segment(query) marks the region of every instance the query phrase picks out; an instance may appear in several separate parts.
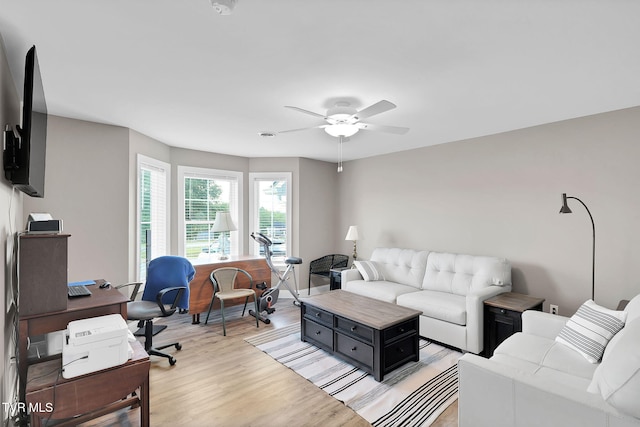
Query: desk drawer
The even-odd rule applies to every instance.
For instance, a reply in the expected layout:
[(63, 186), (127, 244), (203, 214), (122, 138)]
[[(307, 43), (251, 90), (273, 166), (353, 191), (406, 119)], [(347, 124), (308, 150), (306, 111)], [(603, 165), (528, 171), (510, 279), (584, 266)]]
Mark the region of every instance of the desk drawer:
[(305, 334), (304, 339), (322, 344), (332, 350), (333, 350), (333, 333), (332, 329), (310, 320), (305, 318), (304, 321)]
[(334, 317), (332, 313), (323, 310), (315, 307), (314, 306), (304, 305), (305, 317), (312, 320), (326, 325), (333, 328), (333, 319)]
[(369, 369), (373, 369), (373, 362), (374, 354), (373, 347), (338, 332), (336, 332), (336, 347), (335, 351), (349, 358), (361, 363)]
[(392, 326), (388, 328), (383, 331), (383, 338), (385, 342), (391, 341), (408, 333), (418, 333), (418, 319), (416, 318), (404, 322), (397, 325)]
[(396, 365), (404, 363), (410, 360), (415, 360), (416, 350), (416, 346), (415, 341), (418, 337), (414, 335), (401, 340), (385, 347), (384, 352), (384, 364), (385, 371), (390, 368), (394, 368)]
[(359, 337), (368, 343), (373, 343), (373, 338), (374, 332), (372, 328), (363, 325), (358, 323), (351, 320), (336, 316), (336, 328), (341, 331), (342, 331), (347, 335), (355, 337)]

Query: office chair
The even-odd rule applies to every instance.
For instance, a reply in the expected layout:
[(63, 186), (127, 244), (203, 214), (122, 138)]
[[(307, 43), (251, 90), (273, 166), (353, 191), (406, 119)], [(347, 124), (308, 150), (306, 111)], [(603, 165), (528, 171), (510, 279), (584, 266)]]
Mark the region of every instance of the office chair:
[(336, 268), (347, 267), (349, 258), (347, 255), (337, 254), (330, 254), (314, 260), (310, 262), (309, 267), (308, 293), (310, 296), (311, 280), (311, 275), (317, 275), (325, 277), (330, 277), (330, 269)]
[(171, 366), (175, 365), (176, 359), (170, 355), (159, 350), (174, 346), (177, 350), (181, 350), (181, 344), (177, 342), (156, 347), (153, 344), (153, 336), (162, 330), (166, 328), (166, 324), (154, 329), (153, 318), (172, 316), (179, 309), (188, 309), (189, 303), (189, 283), (195, 275), (195, 270), (191, 263), (185, 258), (174, 256), (161, 256), (150, 261), (147, 272), (147, 277), (142, 297), (140, 301), (135, 300), (142, 282), (138, 282), (121, 285), (115, 288), (120, 288), (128, 286), (135, 286), (127, 306), (127, 320), (137, 320), (140, 327), (144, 327), (145, 349), (148, 354), (167, 358)]
[[(245, 270), (233, 267), (222, 267), (211, 272), (210, 277), (214, 290), (205, 321), (207, 325), (212, 307), (216, 298), (220, 301), (221, 312), (223, 328), (223, 335), (226, 336), (226, 326), (224, 308), (225, 301), (244, 297), (245, 299), (242, 316), (244, 316), (249, 297), (253, 297), (256, 314), (258, 311), (258, 304), (256, 294), (253, 288), (253, 280), (250, 274)], [(238, 281), (237, 279), (238, 273), (243, 273), (249, 281), (249, 288), (238, 288)], [(256, 316), (256, 327), (259, 327), (258, 317)]]

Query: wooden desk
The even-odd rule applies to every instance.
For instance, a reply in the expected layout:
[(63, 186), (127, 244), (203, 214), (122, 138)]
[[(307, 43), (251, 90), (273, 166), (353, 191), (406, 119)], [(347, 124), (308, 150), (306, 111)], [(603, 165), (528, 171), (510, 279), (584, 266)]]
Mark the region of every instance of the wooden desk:
[(28, 368), (27, 351), (28, 337), (40, 335), (66, 329), (69, 322), (76, 320), (111, 314), (121, 314), (126, 320), (128, 298), (117, 290), (113, 288), (100, 289), (99, 285), (105, 280), (96, 280), (96, 284), (88, 287), (93, 294), (88, 297), (69, 298), (66, 310), (25, 316), (18, 314), (19, 320), (18, 353), (18, 367), (20, 386), (20, 399), (24, 402), (25, 390)]
[[(130, 343), (134, 351), (133, 357), (122, 365), (65, 380), (60, 373), (61, 365), (61, 358), (31, 365), (28, 370), (26, 396), (26, 402), (31, 411), (31, 427), (40, 427), (43, 420), (63, 420), (55, 426), (74, 425), (132, 405), (140, 405), (140, 425), (144, 427), (149, 426), (149, 374), (150, 364), (149, 357), (140, 342)], [(131, 394), (138, 389), (136, 395)]]
[[(196, 272), (194, 277), (189, 286), (190, 290), (189, 307), (189, 311), (192, 315), (192, 323), (196, 324), (200, 323), (200, 313), (207, 312), (213, 293), (213, 287), (209, 277), (211, 272), (216, 269), (224, 267), (234, 267), (242, 269), (246, 271), (252, 276), (255, 290), (255, 284), (266, 282), (267, 286), (271, 287), (271, 272), (264, 257), (250, 256), (232, 256), (225, 260), (214, 261), (204, 264), (194, 264)], [(237, 277), (240, 287), (249, 288), (249, 280), (242, 274)], [(244, 304), (244, 298), (238, 298), (225, 303), (225, 307), (240, 304)], [(212, 309), (219, 309), (219, 301), (216, 300)]]

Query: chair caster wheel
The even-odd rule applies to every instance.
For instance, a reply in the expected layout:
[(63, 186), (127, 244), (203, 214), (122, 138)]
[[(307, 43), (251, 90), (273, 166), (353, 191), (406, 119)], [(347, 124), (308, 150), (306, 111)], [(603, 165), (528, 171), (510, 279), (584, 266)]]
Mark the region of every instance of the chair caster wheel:
[(264, 321), (265, 324), (270, 324), (270, 319), (268, 318), (267, 317)]
[(179, 344), (175, 344), (175, 346), (176, 350), (180, 350), (182, 349), (182, 345), (178, 343)]
[(176, 364), (176, 359), (172, 357), (170, 358), (169, 359), (169, 363), (172, 367), (173, 366)]

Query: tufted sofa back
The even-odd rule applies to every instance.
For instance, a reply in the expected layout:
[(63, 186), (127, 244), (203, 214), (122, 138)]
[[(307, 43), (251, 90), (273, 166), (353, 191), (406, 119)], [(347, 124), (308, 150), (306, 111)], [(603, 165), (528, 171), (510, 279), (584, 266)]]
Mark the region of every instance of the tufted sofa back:
[(428, 251), (418, 251), (410, 249), (386, 248), (376, 248), (372, 253), (370, 260), (374, 261), (386, 280), (414, 287), (420, 289), (424, 276), (427, 263)]
[(446, 253), (430, 252), (427, 261), (426, 270), (422, 284), (422, 289), (446, 292), (461, 295), (466, 295), (471, 292), (493, 285), (503, 286), (511, 284), (511, 267), (509, 262), (503, 258)]

